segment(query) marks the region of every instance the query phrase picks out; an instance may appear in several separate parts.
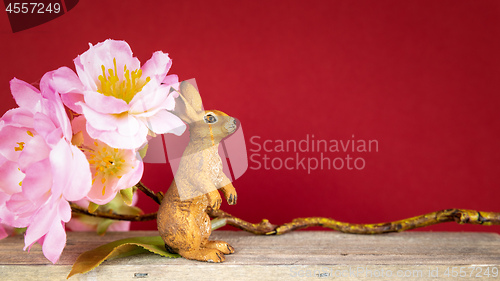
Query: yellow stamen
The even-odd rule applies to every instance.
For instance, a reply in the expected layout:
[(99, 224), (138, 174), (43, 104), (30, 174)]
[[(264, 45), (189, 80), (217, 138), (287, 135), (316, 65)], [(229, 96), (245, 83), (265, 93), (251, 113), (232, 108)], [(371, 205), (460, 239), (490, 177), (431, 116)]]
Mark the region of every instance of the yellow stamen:
[(20, 146), (14, 148), (16, 152), (17, 151), (22, 151), (24, 148), (24, 144), (26, 143), (22, 142), (18, 142), (16, 143)]
[(101, 84), (98, 90), (98, 92), (103, 94), (107, 96), (112, 96), (123, 100), (128, 103), (132, 100), (136, 93), (140, 92), (145, 85), (150, 81), (150, 77), (146, 77), (146, 79), (141, 79), (142, 73), (141, 69), (130, 71), (125, 64), (122, 77), (118, 77), (116, 57), (113, 60), (113, 69), (108, 69), (108, 74), (106, 74), (106, 69), (104, 65), (101, 65), (102, 74), (98, 78)]
[(34, 137), (33, 133), (32, 132), (28, 130), (27, 133), (29, 136)]
[[(87, 157), (88, 157), (88, 162), (91, 168), (94, 172), (93, 179), (99, 177), (103, 185), (111, 175), (119, 178), (125, 173), (129, 170), (134, 168), (127, 165), (126, 161), (123, 157), (119, 149), (112, 148), (102, 143), (96, 142), (96, 146), (95, 149), (88, 149), (89, 153)], [(92, 183), (94, 185), (94, 179)]]

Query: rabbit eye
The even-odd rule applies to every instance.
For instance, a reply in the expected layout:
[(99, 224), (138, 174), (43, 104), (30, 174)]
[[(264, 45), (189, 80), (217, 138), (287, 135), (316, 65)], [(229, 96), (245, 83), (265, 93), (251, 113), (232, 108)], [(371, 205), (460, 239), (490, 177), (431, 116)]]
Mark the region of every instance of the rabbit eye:
[(216, 116), (212, 113), (209, 113), (205, 115), (204, 118), (205, 123), (212, 124), (216, 123), (218, 120)]

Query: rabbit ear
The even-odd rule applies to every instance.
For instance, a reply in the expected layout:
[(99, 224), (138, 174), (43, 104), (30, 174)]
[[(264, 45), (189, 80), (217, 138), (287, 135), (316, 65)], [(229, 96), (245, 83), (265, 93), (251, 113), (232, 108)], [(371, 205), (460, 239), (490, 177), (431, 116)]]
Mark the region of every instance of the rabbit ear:
[(188, 122), (194, 122), (198, 121), (202, 119), (203, 109), (201, 98), (199, 93), (193, 85), (186, 81), (183, 81), (180, 85), (180, 94), (178, 99), (177, 99), (174, 113), (176, 113), (183, 121)]

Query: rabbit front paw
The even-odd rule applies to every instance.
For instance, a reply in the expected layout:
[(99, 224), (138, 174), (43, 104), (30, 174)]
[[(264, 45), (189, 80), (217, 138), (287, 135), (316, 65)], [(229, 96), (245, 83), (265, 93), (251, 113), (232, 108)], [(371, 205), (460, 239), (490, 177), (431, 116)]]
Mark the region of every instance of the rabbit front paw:
[(230, 183), (225, 186), (221, 188), (222, 191), (229, 205), (235, 205), (237, 200), (237, 194), (234, 186)]
[(222, 203), (222, 199), (218, 191), (216, 190), (207, 194), (208, 204), (212, 209), (219, 209)]
[(230, 195), (226, 195), (226, 199), (229, 205), (235, 205), (237, 200), (237, 196), (236, 192), (232, 193), (228, 194)]

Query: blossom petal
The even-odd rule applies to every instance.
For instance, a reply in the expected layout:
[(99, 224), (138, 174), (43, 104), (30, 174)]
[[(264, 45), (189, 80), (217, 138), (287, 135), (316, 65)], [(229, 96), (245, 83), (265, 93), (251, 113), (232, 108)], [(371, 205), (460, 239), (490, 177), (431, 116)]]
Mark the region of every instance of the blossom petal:
[(26, 227), (31, 223), (31, 217), (36, 210), (37, 206), (25, 198), (22, 193), (14, 193), (3, 206), (0, 206), (0, 219), (5, 223), (13, 227), (21, 228)]
[[(34, 117), (34, 128), (37, 133), (45, 140), (47, 140), (48, 145), (55, 145), (59, 140), (62, 136), (62, 132), (60, 128), (53, 123), (49, 116), (41, 113), (36, 113)], [(56, 135), (52, 134), (56, 131)]]
[[(142, 177), (144, 168), (143, 162), (139, 160), (134, 164), (134, 169), (120, 178), (117, 184), (120, 188), (121, 189), (129, 188), (130, 187), (135, 185), (139, 182)], [(139, 157), (141, 156), (136, 156)]]
[(32, 202), (41, 202), (38, 204), (41, 204), (47, 199), (48, 193), (51, 189), (53, 180), (52, 175), (49, 159), (45, 159), (45, 160), (34, 163), (28, 166), (26, 170), (26, 174), (22, 184), (22, 190), (25, 200), (29, 200)]
[(166, 102), (165, 100), (165, 106), (164, 104), (165, 109), (172, 111), (175, 109), (175, 98), (179, 97), (178, 96), (178, 92), (172, 92), (167, 98)]
[(97, 139), (101, 141), (114, 148), (123, 149), (136, 149), (142, 146), (147, 140), (147, 136), (148, 130), (146, 126), (139, 126), (136, 134), (126, 137), (120, 134), (116, 131), (108, 131), (98, 130), (92, 127), (88, 121), (87, 123), (87, 132), (92, 138)]
[(114, 232), (125, 232), (130, 230), (131, 221), (118, 221), (113, 223), (108, 227), (107, 231)]
[(12, 196), (5, 193), (0, 192), (0, 223), (8, 225), (14, 227), (24, 227), (28, 225), (29, 223), (29, 218), (24, 218), (17, 216), (11, 211), (7, 208), (6, 203), (11, 197)]
[(142, 77), (148, 77), (152, 78), (154, 77), (161, 81), (163, 80), (170, 69), (172, 62), (167, 53), (164, 53), (160, 51), (156, 51), (158, 52), (153, 53), (152, 57), (141, 67), (142, 71)]
[[(52, 79), (51, 83), (54, 88), (57, 92), (61, 94), (74, 93), (81, 95), (83, 94), (84, 85), (74, 71), (67, 67), (61, 67), (54, 71), (52, 75)], [(71, 108), (69, 104), (67, 106)]]
[(61, 219), (63, 222), (67, 222), (70, 221), (71, 217), (71, 207), (67, 200), (60, 200), (59, 205), (58, 214)]
[(103, 74), (102, 66), (104, 66), (106, 74), (108, 69), (115, 70), (114, 59), (116, 62), (116, 69), (119, 77), (123, 76), (125, 64), (128, 70), (132, 71), (140, 68), (140, 63), (138, 59), (132, 56), (132, 52), (129, 45), (125, 41), (109, 40), (105, 41), (94, 46), (90, 45), (89, 49), (75, 60), (75, 64), (77, 72), (84, 85), (93, 91), (97, 91), (97, 85), (99, 82), (98, 77)]
[(136, 94), (130, 103), (129, 114), (142, 114), (146, 113), (150, 115), (156, 114), (157, 110), (165, 109), (168, 104), (167, 100), (169, 87), (164, 85), (156, 86), (150, 82), (142, 89), (142, 91)]
[(25, 145), (24, 149), (20, 153), (18, 161), (19, 167), (21, 171), (26, 172), (25, 170), (31, 165), (44, 159), (47, 158), (50, 152), (50, 148), (43, 139), (40, 135), (36, 135), (28, 140)]
[(33, 112), (27, 109), (23, 108), (16, 108), (8, 110), (2, 117), (1, 119), (3, 122), (5, 127), (6, 126), (23, 127), (32, 128), (33, 126)]
[(16, 102), (20, 107), (25, 108), (33, 112), (39, 111), (41, 97), (40, 92), (36, 88), (29, 84), (21, 80), (15, 78), (10, 81), (10, 88)]
[[(22, 214), (24, 218), (25, 217), (29, 217), (35, 213), (37, 206), (31, 202), (32, 201), (26, 199), (26, 198), (21, 191), (20, 193), (16, 193), (11, 196), (9, 200), (5, 203), (5, 205), (8, 211), (14, 215), (17, 215)], [(15, 227), (24, 227), (28, 225), (17, 225), (12, 223), (14, 222), (9, 222), (9, 224)]]
[(117, 123), (118, 131), (118, 133), (124, 137), (128, 137), (131, 136), (136, 135), (139, 129), (139, 122), (134, 116), (128, 115), (124, 115), (123, 117), (119, 118), (116, 119)]
[(0, 240), (7, 237), (8, 235), (8, 233), (7, 233), (2, 225), (0, 225)]
[[(94, 110), (85, 104), (83, 103), (78, 103), (81, 107), (86, 120), (87, 120), (87, 124), (91, 124), (91, 126), (97, 130), (103, 130), (107, 131), (110, 130), (114, 130), (117, 128), (116, 124), (116, 120), (119, 116), (108, 114), (101, 113)], [(96, 138), (96, 137), (89, 133), (90, 137)]]
[(42, 249), (44, 256), (54, 264), (58, 261), (66, 244), (66, 233), (61, 222), (62, 221), (54, 220), (48, 232), (45, 236), (43, 242)]
[(83, 143), (88, 146), (90, 146), (94, 144), (94, 139), (89, 136), (87, 131), (86, 128), (86, 124), (87, 122), (84, 115), (81, 115), (74, 118), (71, 123), (73, 132), (73, 134), (81, 133), (83, 137)]
[(4, 156), (8, 160), (17, 162), (20, 155), (21, 151), (22, 144), (26, 144), (30, 141), (32, 137), (27, 133), (28, 129), (24, 128), (18, 128), (10, 126), (4, 126), (0, 128), (0, 139), (2, 143), (0, 146), (0, 154)]
[(173, 133), (179, 136), (183, 134), (186, 128), (185, 124), (175, 115), (171, 113), (166, 110), (162, 110), (153, 116), (143, 119), (146, 124), (150, 130), (157, 134)]
[(36, 242), (46, 234), (50, 230), (52, 225), (53, 225), (54, 221), (58, 221), (60, 224), (60, 220), (56, 214), (56, 209), (57, 207), (49, 203), (56, 203), (54, 202), (49, 202), (45, 206), (41, 207), (38, 211), (33, 217), (30, 224), (26, 230), (25, 239), (25, 245), (24, 250), (25, 250)]
[(124, 100), (111, 96), (107, 96), (97, 92), (89, 91), (85, 91), (85, 101), (87, 105), (94, 110), (102, 113), (113, 114), (117, 114), (128, 111), (129, 106)]
[[(115, 196), (117, 191), (112, 187), (116, 187), (116, 182), (119, 181), (115, 178), (110, 179), (112, 180), (107, 180), (104, 182), (101, 181), (101, 178), (96, 178), (94, 183), (92, 187), (87, 196), (88, 199), (96, 204), (103, 205), (111, 201)], [(104, 195), (103, 193), (104, 190)]]
[(174, 88), (177, 92), (179, 89), (180, 84), (178, 79), (178, 75), (174, 74), (170, 74), (172, 75), (168, 75), (163, 79), (162, 84), (164, 84)]
[[(56, 127), (60, 128), (60, 130), (67, 139), (71, 139), (71, 130), (70, 121), (68, 117), (65, 109), (60, 97), (58, 93), (54, 92), (52, 88), (47, 85), (51, 84), (47, 81), (46, 81), (50, 75), (46, 74), (42, 79), (41, 83), (41, 87), (47, 88), (46, 90), (42, 90), (43, 95), (47, 98), (42, 100), (42, 106), (44, 115), (48, 116), (51, 121)], [(35, 122), (36, 125), (36, 119)]]
[(78, 56), (78, 57), (74, 59), (75, 68), (78, 76), (80, 80), (84, 86), (84, 88), (88, 90), (97, 91), (97, 86), (96, 82), (98, 82), (98, 80), (91, 76), (90, 73), (86, 72), (86, 68), (89, 68), (90, 63), (86, 61), (82, 62), (81, 56)]
[(0, 178), (2, 179), (0, 182), (0, 193), (5, 193), (10, 195), (19, 192), (21, 192), (21, 188), (20, 184), (23, 179), (25, 175), (18, 168), (18, 163), (8, 160), (2, 156), (0, 156)]
[(62, 194), (64, 198), (70, 201), (78, 200), (84, 198), (90, 189), (91, 183), (91, 177), (90, 168), (85, 156), (77, 147), (69, 144), (66, 141), (62, 140), (52, 150), (49, 156), (53, 174), (52, 194), (58, 196)]

